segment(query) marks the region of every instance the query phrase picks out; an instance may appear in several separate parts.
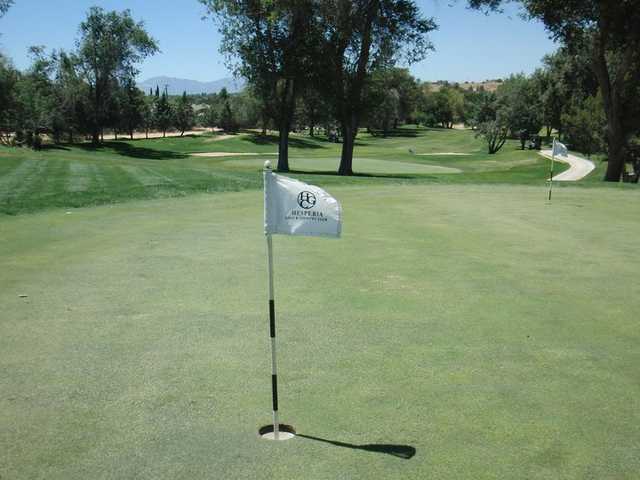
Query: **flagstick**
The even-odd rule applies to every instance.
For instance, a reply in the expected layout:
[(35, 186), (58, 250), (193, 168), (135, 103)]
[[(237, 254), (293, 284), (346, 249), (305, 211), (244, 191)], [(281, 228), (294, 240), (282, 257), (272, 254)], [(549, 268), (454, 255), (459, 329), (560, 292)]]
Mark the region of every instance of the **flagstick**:
[[(278, 400), (277, 387), (277, 372), (276, 349), (275, 316), (274, 288), (273, 269), (273, 255), (272, 238), (271, 234), (266, 234), (268, 258), (269, 296), (269, 308), (270, 330), (271, 349), (272, 357), (271, 363), (272, 377), (272, 395), (274, 439), (279, 440)], [(266, 187), (267, 175), (271, 175), (270, 165), (265, 164), (265, 189)]]
[(551, 201), (552, 191), (553, 181), (553, 177), (555, 149), (555, 138), (554, 138), (552, 146), (552, 154), (550, 168), (549, 184), (549, 188), (548, 201)]

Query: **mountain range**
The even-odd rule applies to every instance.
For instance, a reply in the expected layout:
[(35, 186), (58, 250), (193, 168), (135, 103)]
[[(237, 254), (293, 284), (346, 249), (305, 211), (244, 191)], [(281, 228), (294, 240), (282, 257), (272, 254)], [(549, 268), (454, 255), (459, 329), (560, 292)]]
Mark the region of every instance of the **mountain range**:
[(138, 87), (145, 92), (154, 91), (158, 86), (162, 92), (166, 86), (169, 95), (180, 95), (185, 91), (189, 94), (212, 93), (218, 93), (222, 88), (226, 88), (229, 93), (235, 93), (240, 91), (244, 88), (245, 84), (244, 80), (228, 77), (213, 81), (208, 82), (204, 82), (188, 79), (177, 78), (164, 76), (157, 76), (138, 83)]

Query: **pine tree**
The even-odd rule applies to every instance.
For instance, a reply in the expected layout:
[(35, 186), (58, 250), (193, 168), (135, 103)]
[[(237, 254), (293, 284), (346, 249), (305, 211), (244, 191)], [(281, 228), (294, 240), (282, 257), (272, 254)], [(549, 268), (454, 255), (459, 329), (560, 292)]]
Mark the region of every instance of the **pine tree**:
[(193, 108), (187, 96), (186, 91), (184, 91), (182, 97), (178, 101), (175, 110), (175, 125), (181, 132), (181, 136), (183, 136), (185, 131), (193, 127), (195, 120)]
[(155, 106), (155, 119), (156, 125), (159, 130), (163, 132), (163, 137), (166, 137), (166, 132), (173, 123), (173, 109), (169, 101), (168, 96), (166, 90), (160, 97)]

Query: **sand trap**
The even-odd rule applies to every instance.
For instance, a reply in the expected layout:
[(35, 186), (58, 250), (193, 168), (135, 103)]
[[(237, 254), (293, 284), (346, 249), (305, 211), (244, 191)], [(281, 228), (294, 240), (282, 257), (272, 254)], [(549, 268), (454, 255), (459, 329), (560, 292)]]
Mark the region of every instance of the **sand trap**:
[(237, 152), (204, 152), (202, 153), (194, 153), (190, 154), (191, 156), (202, 157), (215, 157), (238, 156), (247, 156), (268, 155), (279, 155), (276, 153), (253, 153), (241, 152), (243, 153)]
[(468, 156), (473, 155), (469, 153), (465, 153), (445, 152), (441, 152), (439, 153), (419, 153), (415, 155), (426, 156)]

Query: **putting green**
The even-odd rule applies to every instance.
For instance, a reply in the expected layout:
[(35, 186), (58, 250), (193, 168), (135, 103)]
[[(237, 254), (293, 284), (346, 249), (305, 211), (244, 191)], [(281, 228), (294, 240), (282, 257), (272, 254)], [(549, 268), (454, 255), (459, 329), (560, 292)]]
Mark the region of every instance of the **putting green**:
[[(366, 158), (354, 158), (353, 166), (355, 172), (366, 174), (453, 174), (462, 173), (460, 169), (435, 165), (413, 163), (397, 161)], [(322, 172), (336, 172), (339, 165), (339, 158), (290, 158), (290, 169), (297, 171)], [(261, 168), (265, 159), (254, 159), (235, 158), (221, 162), (226, 166), (250, 167)], [(273, 158), (268, 158), (273, 164), (277, 163), (277, 160)]]
[(274, 237), (281, 419), (305, 435), (281, 444), (258, 439), (257, 430), (271, 419), (265, 242), (262, 231), (262, 191), (251, 191), (149, 201), (0, 218), (0, 476), (9, 479), (271, 479), (497, 479), (634, 479), (640, 469), (640, 348), (638, 275), (640, 226), (633, 206), (640, 199), (636, 191), (607, 188), (557, 188), (552, 205), (547, 205), (545, 187), (468, 185), (370, 186), (329, 188), (343, 202), (345, 222), (343, 239)]

